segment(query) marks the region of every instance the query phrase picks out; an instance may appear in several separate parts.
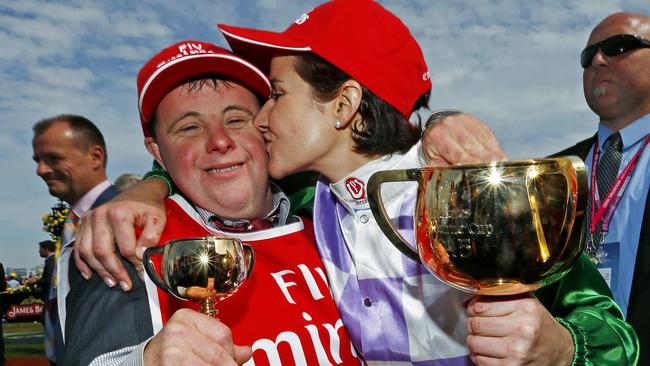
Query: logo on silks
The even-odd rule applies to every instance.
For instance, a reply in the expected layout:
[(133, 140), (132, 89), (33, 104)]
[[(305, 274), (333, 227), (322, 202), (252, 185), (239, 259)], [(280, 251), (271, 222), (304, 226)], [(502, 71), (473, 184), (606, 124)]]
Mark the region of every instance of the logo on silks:
[[(365, 202), (366, 194), (365, 189), (365, 185), (360, 179), (353, 177), (349, 177), (351, 178), (346, 179), (345, 184), (346, 188), (350, 194), (353, 199), (358, 201), (363, 199)], [(356, 202), (359, 203), (361, 202)]]

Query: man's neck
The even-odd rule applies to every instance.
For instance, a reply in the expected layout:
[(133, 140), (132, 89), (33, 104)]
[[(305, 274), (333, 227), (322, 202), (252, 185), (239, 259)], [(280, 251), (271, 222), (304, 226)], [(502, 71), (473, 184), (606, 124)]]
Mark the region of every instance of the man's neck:
[(83, 193), (77, 195), (77, 196), (65, 199), (58, 197), (67, 203), (71, 208), (78, 204), (81, 199), (90, 191), (98, 185), (103, 182), (107, 180), (107, 176), (104, 174), (100, 174), (98, 175), (93, 175), (92, 179), (88, 181), (84, 182), (80, 182), (81, 187), (83, 187)]
[(78, 215), (82, 215), (86, 210), (88, 210), (97, 198), (106, 188), (110, 187), (110, 182), (106, 180), (96, 182), (93, 186), (88, 187), (88, 188), (81, 196), (74, 199), (74, 202), (66, 201), (70, 206)]
[(635, 120), (609, 120), (601, 119), (600, 122), (602, 124), (606, 127), (615, 132), (617, 132), (621, 130), (627, 126)]
[(600, 123), (614, 132), (618, 132), (645, 115), (650, 114), (650, 110), (645, 110), (650, 108), (646, 108), (632, 113), (628, 113), (628, 114), (610, 118), (600, 116)]

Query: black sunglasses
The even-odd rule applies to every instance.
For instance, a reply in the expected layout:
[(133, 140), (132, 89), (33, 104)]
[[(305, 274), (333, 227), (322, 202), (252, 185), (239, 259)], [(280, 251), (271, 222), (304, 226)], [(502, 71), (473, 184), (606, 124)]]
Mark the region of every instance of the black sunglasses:
[(592, 61), (598, 50), (600, 48), (606, 56), (618, 56), (632, 50), (640, 48), (650, 48), (650, 41), (636, 35), (623, 34), (621, 35), (616, 35), (599, 42), (586, 47), (582, 52), (580, 58), (581, 66), (585, 69), (591, 65)]

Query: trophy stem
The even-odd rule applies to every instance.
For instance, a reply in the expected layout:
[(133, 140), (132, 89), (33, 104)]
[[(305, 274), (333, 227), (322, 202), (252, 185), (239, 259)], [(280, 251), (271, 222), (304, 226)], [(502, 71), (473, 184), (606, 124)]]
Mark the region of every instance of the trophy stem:
[(210, 297), (201, 301), (201, 307), (200, 312), (209, 316), (213, 318), (216, 318), (218, 314), (218, 310), (215, 308), (216, 302), (215, 298), (211, 297)]

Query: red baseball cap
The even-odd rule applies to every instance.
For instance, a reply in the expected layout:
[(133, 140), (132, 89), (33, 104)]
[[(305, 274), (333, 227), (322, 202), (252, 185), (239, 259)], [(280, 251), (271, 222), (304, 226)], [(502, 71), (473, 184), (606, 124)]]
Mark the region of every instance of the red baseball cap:
[(146, 63), (139, 71), (137, 80), (138, 88), (138, 104), (143, 131), (145, 136), (150, 136), (148, 125), (157, 107), (166, 94), (176, 87), (191, 79), (204, 76), (220, 76), (239, 83), (264, 100), (270, 96), (271, 88), (268, 79), (257, 67), (227, 50), (210, 43), (192, 40), (185, 40), (162, 50)]
[(335, 0), (323, 4), (302, 15), (282, 33), (219, 24), (218, 26), (234, 52), (256, 64), (263, 71), (268, 73), (271, 58), (274, 50), (284, 50), (292, 52), (313, 52), (345, 72), (379, 97), (394, 107), (408, 119), (415, 103), (420, 96), (431, 89), (430, 74), (420, 47), (403, 22), (393, 14), (374, 1), (368, 0)]

